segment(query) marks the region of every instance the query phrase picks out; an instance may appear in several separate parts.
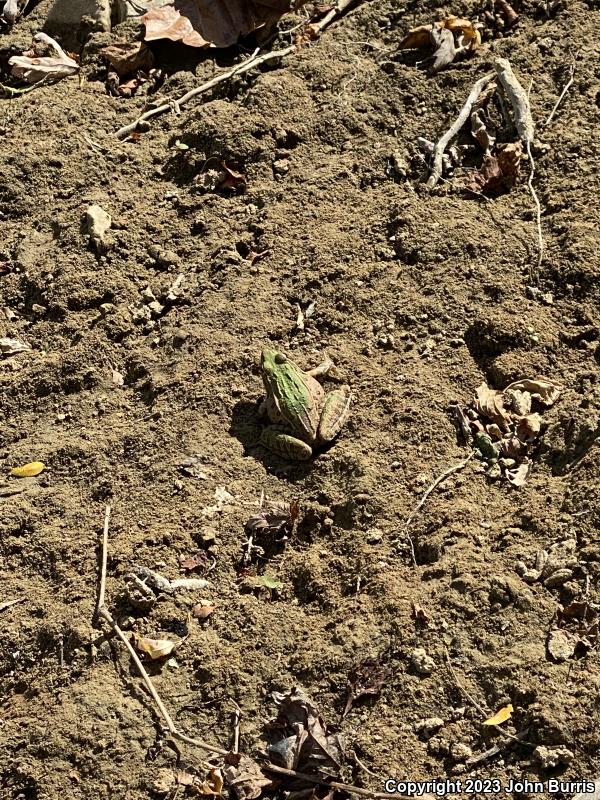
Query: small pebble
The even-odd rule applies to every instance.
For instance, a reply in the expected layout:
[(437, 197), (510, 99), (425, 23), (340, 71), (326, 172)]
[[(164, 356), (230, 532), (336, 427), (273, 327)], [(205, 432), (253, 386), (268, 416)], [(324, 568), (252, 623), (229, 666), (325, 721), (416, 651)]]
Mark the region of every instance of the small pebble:
[(423, 648), (416, 648), (411, 652), (410, 659), (411, 665), (418, 674), (425, 676), (430, 675), (436, 668), (435, 662), (427, 653)]

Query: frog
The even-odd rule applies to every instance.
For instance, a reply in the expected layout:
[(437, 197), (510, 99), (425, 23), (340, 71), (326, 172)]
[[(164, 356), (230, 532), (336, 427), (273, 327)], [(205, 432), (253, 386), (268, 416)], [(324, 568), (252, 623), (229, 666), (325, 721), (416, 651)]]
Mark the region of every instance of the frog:
[(339, 433), (348, 418), (352, 396), (348, 384), (327, 393), (317, 378), (327, 373), (334, 365), (329, 358), (316, 368), (305, 371), (282, 352), (265, 348), (261, 354), (261, 371), (267, 397), (261, 402), (260, 413), (267, 416), (271, 423), (261, 432), (260, 443), (277, 454), (291, 460), (305, 461), (310, 459), (318, 448), (334, 439)]

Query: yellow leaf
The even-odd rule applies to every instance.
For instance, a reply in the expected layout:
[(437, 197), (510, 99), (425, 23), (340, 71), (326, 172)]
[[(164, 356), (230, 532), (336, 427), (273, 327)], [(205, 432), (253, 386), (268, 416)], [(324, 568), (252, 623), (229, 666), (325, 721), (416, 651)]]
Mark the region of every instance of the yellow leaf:
[(498, 725), (508, 720), (512, 714), (513, 710), (512, 704), (509, 704), (504, 707), (500, 709), (497, 713), (490, 718), (483, 722), (484, 725)]
[(151, 660), (155, 660), (164, 658), (171, 653), (174, 648), (175, 644), (169, 640), (161, 639), (152, 639), (134, 634), (136, 650), (148, 656)]
[(12, 468), (11, 473), (13, 476), (21, 478), (26, 477), (31, 477), (39, 475), (45, 468), (45, 463), (34, 461), (19, 467)]

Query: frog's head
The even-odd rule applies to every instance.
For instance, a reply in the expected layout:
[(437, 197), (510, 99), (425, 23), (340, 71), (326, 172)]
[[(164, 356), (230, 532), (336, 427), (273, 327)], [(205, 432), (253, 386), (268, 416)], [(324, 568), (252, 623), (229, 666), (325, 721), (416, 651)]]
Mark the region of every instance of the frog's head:
[(291, 363), (283, 353), (273, 350), (265, 349), (261, 352), (261, 368), (264, 382), (267, 389), (280, 382), (282, 378), (288, 371)]

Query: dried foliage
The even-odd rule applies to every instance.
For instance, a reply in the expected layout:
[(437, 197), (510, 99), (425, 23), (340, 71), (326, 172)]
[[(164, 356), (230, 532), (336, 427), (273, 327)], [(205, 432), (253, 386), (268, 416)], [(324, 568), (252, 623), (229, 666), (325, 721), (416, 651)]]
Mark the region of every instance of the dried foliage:
[(431, 68), (431, 72), (436, 73), (453, 62), (457, 55), (464, 52), (470, 53), (475, 51), (481, 44), (481, 37), (478, 25), (461, 18), (451, 16), (443, 20), (430, 24), (415, 27), (404, 37), (399, 46), (400, 50), (411, 49), (429, 49), (433, 50)]
[(348, 678), (348, 694), (346, 704), (342, 716), (346, 716), (356, 701), (361, 698), (368, 696), (378, 696), (384, 684), (391, 676), (391, 668), (388, 662), (388, 656), (385, 652), (377, 657), (365, 660), (354, 670), (350, 674)]
[(462, 416), (469, 420), (474, 447), (478, 450), (481, 458), (489, 463), (488, 476), (493, 477), (504, 477), (515, 487), (524, 486), (532, 467), (531, 458), (542, 431), (543, 421), (540, 413), (532, 410), (534, 402), (549, 407), (557, 401), (562, 389), (553, 381), (543, 378), (519, 380), (510, 384), (502, 391), (490, 388), (485, 382), (478, 387), (472, 409), (468, 409)]
[(331, 732), (308, 697), (299, 689), (295, 688), (284, 694), (272, 693), (278, 707), (278, 715), (268, 726), (279, 735), (269, 747), (268, 752), (272, 761), (288, 769), (293, 769), (307, 774), (337, 776), (344, 759), (342, 744), (338, 735)]
[(65, 52), (55, 40), (46, 34), (39, 32), (34, 37), (35, 42), (44, 44), (51, 48), (56, 54), (55, 56), (38, 56), (34, 50), (27, 51), (20, 56), (14, 56), (9, 59), (9, 63), (13, 77), (19, 78), (30, 84), (35, 84), (42, 80), (55, 82), (78, 72), (79, 64)]
[(236, 43), (240, 37), (276, 20), (283, 14), (304, 4), (301, 0), (294, 3), (287, 0), (232, 0), (217, 2), (213, 0), (177, 0), (173, 3), (149, 10), (143, 17), (146, 28), (145, 41), (151, 41), (165, 38), (194, 47), (202, 48), (211, 46), (226, 47)]

